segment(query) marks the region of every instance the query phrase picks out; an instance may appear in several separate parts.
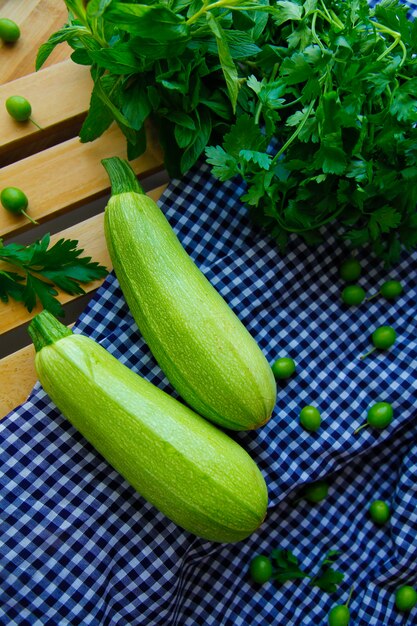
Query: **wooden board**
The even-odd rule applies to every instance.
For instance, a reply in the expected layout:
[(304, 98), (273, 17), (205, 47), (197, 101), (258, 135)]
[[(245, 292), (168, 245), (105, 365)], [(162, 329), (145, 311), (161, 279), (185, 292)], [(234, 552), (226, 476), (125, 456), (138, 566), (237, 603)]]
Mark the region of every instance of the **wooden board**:
[[(65, 3), (61, 0), (0, 0), (0, 15), (13, 20), (18, 24), (21, 31), (21, 38), (12, 45), (0, 42), (0, 55), (1, 61), (0, 82), (5, 83), (34, 72), (36, 56), (39, 46), (47, 40), (49, 36), (65, 24), (67, 17)], [(49, 59), (45, 62), (45, 67), (51, 66), (58, 62), (69, 58), (72, 51), (66, 43), (55, 48)]]
[[(29, 199), (28, 213), (40, 223), (35, 226), (23, 216), (15, 216), (7, 212), (0, 206), (0, 235), (6, 244), (23, 236), (29, 241), (34, 241), (48, 230), (53, 233), (51, 242), (61, 238), (76, 239), (87, 256), (111, 269), (111, 264), (105, 243), (103, 228), (103, 211), (109, 191), (108, 177), (101, 163), (102, 158), (116, 155), (126, 157), (125, 138), (115, 124), (101, 137), (94, 142), (82, 144), (78, 137), (78, 131), (88, 109), (92, 83), (88, 68), (76, 65), (70, 58), (71, 49), (65, 45), (58, 47), (41, 70), (34, 72), (36, 54), (39, 47), (48, 37), (65, 23), (67, 17), (65, 3), (57, 0), (0, 0), (0, 15), (15, 20), (21, 28), (21, 38), (13, 45), (0, 44), (0, 190), (6, 186), (17, 186), (25, 192)], [(39, 307), (29, 313), (21, 303), (11, 301), (7, 303), (0, 302), (0, 346), (4, 355), (0, 360), (0, 419), (25, 400), (36, 381), (33, 348), (28, 344), (16, 348), (11, 339), (15, 334), (23, 334), (30, 319), (39, 311)], [(152, 175), (149, 193), (154, 199), (158, 199), (168, 180), (163, 170), (162, 154), (151, 128), (148, 128), (148, 147), (146, 153), (131, 163), (135, 171), (143, 181)], [(5, 109), (4, 103), (9, 95), (24, 95), (32, 103), (32, 116), (41, 130), (29, 121), (22, 124), (12, 120)], [(58, 298), (64, 306), (75, 301), (76, 297), (61, 292)], [(91, 295), (103, 281), (99, 280), (84, 286), (86, 292)], [(93, 202), (100, 204), (97, 213), (89, 217), (87, 209)], [(56, 226), (64, 216), (67, 223), (64, 229)], [(75, 320), (66, 317), (65, 322), (72, 326)]]

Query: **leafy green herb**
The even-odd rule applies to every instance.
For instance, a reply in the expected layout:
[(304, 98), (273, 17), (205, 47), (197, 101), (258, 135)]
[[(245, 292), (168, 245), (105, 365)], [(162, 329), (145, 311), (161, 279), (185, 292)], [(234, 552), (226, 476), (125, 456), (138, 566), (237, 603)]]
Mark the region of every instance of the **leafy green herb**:
[(283, 583), (287, 581), (309, 577), (309, 575), (300, 569), (297, 558), (290, 550), (276, 549), (271, 551), (271, 557), (274, 565), (273, 570), (272, 579), (278, 581), (279, 583)]
[(77, 248), (78, 240), (61, 239), (49, 248), (50, 234), (45, 234), (42, 239), (26, 246), (14, 243), (3, 245), (0, 239), (0, 260), (4, 263), (14, 267), (18, 272), (0, 269), (0, 298), (5, 304), (11, 298), (24, 304), (30, 313), (38, 302), (56, 316), (64, 316), (64, 310), (56, 297), (58, 292), (55, 286), (72, 295), (86, 293), (80, 285), (106, 276), (108, 270), (96, 262), (91, 261), (91, 257), (81, 257), (83, 250)]
[(339, 584), (343, 581), (344, 577), (343, 573), (332, 568), (334, 562), (340, 554), (340, 552), (336, 550), (330, 550), (324, 558), (320, 566), (318, 574), (315, 575), (310, 582), (310, 585), (317, 586), (322, 590), (329, 593), (334, 593), (337, 589)]
[(332, 568), (335, 561), (340, 554), (339, 550), (331, 550), (326, 553), (319, 566), (317, 574), (313, 575), (301, 569), (299, 563), (298, 558), (288, 549), (273, 549), (269, 558), (262, 556), (261, 558), (268, 561), (270, 570), (268, 573), (267, 580), (274, 580), (281, 584), (291, 580), (310, 578), (309, 585), (316, 586), (328, 593), (332, 593), (336, 591), (339, 585), (344, 580), (344, 574)]
[(65, 0), (69, 11), (68, 23), (40, 47), (36, 64), (39, 69), (55, 46), (65, 41), (73, 48), (73, 61), (91, 66), (94, 83), (89, 113), (80, 132), (81, 141), (93, 141), (115, 120), (126, 137), (128, 158), (136, 157), (146, 149), (144, 124), (151, 119), (164, 151), (166, 168), (173, 177), (186, 172), (203, 154), (220, 181), (239, 176), (245, 183), (244, 200), (255, 222), (264, 227), (284, 251), (290, 237), (299, 236), (312, 246), (324, 239), (324, 225), (355, 247), (366, 245), (389, 265), (397, 261), (402, 251), (417, 247), (417, 23), (407, 19), (407, 7), (398, 0), (382, 0), (372, 9), (366, 0), (257, 0), (144, 0), (140, 3), (117, 0)]

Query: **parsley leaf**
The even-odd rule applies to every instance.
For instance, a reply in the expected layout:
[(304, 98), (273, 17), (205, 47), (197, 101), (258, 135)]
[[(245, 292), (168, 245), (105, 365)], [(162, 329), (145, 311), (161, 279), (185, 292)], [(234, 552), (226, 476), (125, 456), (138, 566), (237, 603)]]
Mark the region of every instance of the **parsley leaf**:
[(18, 272), (0, 270), (0, 299), (7, 304), (9, 297), (24, 304), (30, 313), (38, 302), (56, 316), (63, 317), (64, 311), (57, 298), (58, 294), (57, 287), (72, 295), (86, 293), (81, 285), (105, 277), (108, 269), (87, 257), (81, 256), (84, 250), (77, 248), (78, 240), (61, 239), (49, 248), (50, 238), (49, 232), (41, 239), (26, 246), (14, 243), (0, 246), (0, 260), (16, 268)]
[(329, 550), (320, 565), (318, 573), (314, 576), (310, 582), (310, 585), (317, 586), (322, 590), (331, 593), (337, 592), (338, 585), (344, 580), (344, 575), (342, 572), (332, 569), (332, 565), (339, 555), (341, 553), (336, 550)]
[(274, 570), (272, 578), (280, 583), (284, 583), (289, 580), (299, 579), (308, 577), (309, 575), (300, 569), (297, 558), (290, 550), (276, 549), (271, 551), (271, 556), (274, 566)]

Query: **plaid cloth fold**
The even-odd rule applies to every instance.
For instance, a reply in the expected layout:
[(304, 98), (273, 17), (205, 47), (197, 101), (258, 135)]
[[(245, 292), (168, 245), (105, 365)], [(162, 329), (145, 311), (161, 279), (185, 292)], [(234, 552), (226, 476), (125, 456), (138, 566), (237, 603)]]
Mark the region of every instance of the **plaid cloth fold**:
[[(292, 241), (288, 253), (282, 257), (273, 243), (251, 225), (239, 201), (242, 189), (235, 181), (220, 185), (211, 176), (207, 166), (201, 166), (179, 181), (172, 182), (160, 204), (186, 249), (255, 337), (271, 363), (280, 355), (290, 354), (297, 363), (297, 375), (278, 385), (278, 400), (272, 420), (257, 432), (231, 433), (260, 465), (269, 489), (268, 517), (260, 530), (245, 541), (230, 545), (205, 542), (178, 528), (137, 494), (60, 414), (38, 384), (27, 401), (0, 423), (0, 519), (0, 623), (6, 625), (112, 625), (232, 626), (270, 623), (312, 626), (325, 623), (327, 612), (336, 603), (345, 601), (353, 584), (352, 619), (356, 626), (405, 624), (393, 605), (394, 591), (401, 583), (417, 584), (417, 453), (416, 390), (417, 334), (416, 330), (417, 254), (406, 255), (389, 276), (404, 282), (405, 292), (394, 304), (377, 298), (352, 309), (341, 304), (338, 267), (349, 251), (330, 236), (314, 252), (298, 241)], [(154, 360), (129, 313), (115, 277), (111, 273), (78, 321), (74, 329), (94, 338), (130, 368), (176, 396)], [(255, 587), (247, 576), (250, 559), (257, 553), (269, 554), (273, 548), (291, 549), (305, 571), (314, 571), (328, 550), (340, 550), (335, 566), (346, 575), (336, 594), (325, 593), (304, 580)], [(380, 433), (367, 428), (355, 435), (354, 430), (363, 423), (370, 405), (382, 399), (394, 406), (394, 422)], [(398, 339), (390, 350), (359, 359), (368, 348), (372, 330), (385, 323), (397, 329)], [(326, 477), (330, 482), (329, 497), (319, 504), (293, 503), (302, 484)], [(371, 294), (388, 275), (382, 265), (363, 251), (358, 255), (363, 266), (362, 286)], [(307, 433), (298, 424), (299, 409), (308, 403), (319, 407), (324, 424), (316, 434)], [(374, 498), (389, 500), (393, 511), (389, 525), (379, 528), (368, 518), (368, 505)]]

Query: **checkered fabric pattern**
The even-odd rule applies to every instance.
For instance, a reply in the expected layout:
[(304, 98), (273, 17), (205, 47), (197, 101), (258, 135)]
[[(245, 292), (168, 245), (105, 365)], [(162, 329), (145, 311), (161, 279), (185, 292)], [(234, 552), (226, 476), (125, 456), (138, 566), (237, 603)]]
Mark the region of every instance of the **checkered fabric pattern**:
[[(408, 6), (409, 9), (408, 16), (411, 19), (415, 19), (417, 16), (417, 1), (415, 0), (401, 0), (404, 5)], [(368, 3), (372, 6), (376, 6), (377, 2), (376, 0), (372, 0)]]
[[(291, 241), (287, 255), (281, 255), (272, 241), (251, 225), (239, 200), (243, 189), (236, 180), (219, 185), (204, 164), (170, 185), (160, 205), (189, 254), (255, 337), (271, 364), (280, 355), (291, 355), (297, 363), (296, 376), (278, 384), (278, 401), (271, 421), (256, 432), (231, 433), (260, 465), (269, 489), (268, 516), (261, 528), (246, 540), (235, 544), (215, 544), (195, 537), (177, 527), (136, 493), (60, 414), (38, 383), (27, 401), (0, 423), (0, 626), (264, 626), (324, 626), (331, 606), (345, 602), (352, 587), (351, 612), (353, 626), (396, 626), (417, 624), (417, 608), (406, 618), (394, 608), (394, 590), (402, 584), (417, 585), (417, 374), (417, 254), (405, 255), (391, 273), (363, 250), (358, 255), (363, 268), (362, 285), (371, 295), (387, 277), (402, 281), (405, 293), (392, 304), (379, 297), (352, 309), (341, 304), (338, 265), (349, 254), (345, 245), (330, 235), (314, 252), (297, 239)], [(73, 329), (94, 338), (127, 366), (165, 390), (176, 395), (145, 344), (127, 308), (116, 278), (110, 274)], [(335, 566), (346, 575), (337, 592), (329, 595), (303, 580), (255, 586), (248, 577), (249, 561), (258, 553), (269, 554), (273, 548), (291, 549), (303, 569), (313, 572), (328, 550), (340, 550)], [(364, 422), (369, 405), (384, 399), (394, 406), (394, 421), (380, 433), (367, 428), (354, 435), (354, 430)], [(370, 333), (383, 323), (395, 327), (399, 339), (389, 351), (376, 353), (363, 361), (359, 358), (370, 346)], [(293, 503), (305, 483), (324, 478), (330, 482), (329, 497), (319, 504)], [(316, 434), (307, 433), (298, 424), (299, 409), (308, 403), (319, 407), (324, 423)], [(388, 500), (393, 511), (388, 525), (378, 528), (369, 518), (368, 507), (373, 499)]]
[[(260, 530), (244, 541), (228, 545), (209, 543), (182, 531), (139, 496), (66, 421), (37, 384), (29, 400), (0, 423), (1, 486), (0, 617), (1, 625), (146, 625), (165, 626), (283, 624), (311, 626), (323, 624), (331, 606), (346, 599), (353, 584), (352, 619), (356, 626), (405, 624), (404, 619), (393, 607), (393, 592), (400, 583), (417, 584), (417, 468), (416, 375), (417, 353), (416, 303), (417, 254), (405, 256), (389, 277), (402, 280), (406, 291), (395, 304), (377, 298), (352, 309), (341, 304), (338, 267), (349, 251), (330, 236), (314, 252), (295, 239), (284, 257), (262, 233), (253, 228), (239, 200), (243, 189), (234, 181), (219, 186), (204, 165), (179, 181), (174, 181), (164, 195), (161, 206), (186, 249), (252, 333), (271, 363), (280, 355), (290, 354), (297, 363), (297, 375), (278, 385), (278, 400), (272, 420), (258, 431), (232, 434), (260, 465), (269, 489), (268, 517)], [(129, 367), (162, 388), (175, 394), (140, 336), (114, 276), (110, 275), (76, 324), (75, 331), (91, 336)], [(336, 565), (346, 576), (336, 595), (310, 586), (306, 580), (255, 587), (247, 577), (250, 558), (278, 547), (292, 550), (306, 570), (312, 571), (329, 549), (341, 550)], [(355, 436), (354, 430), (363, 423), (369, 405), (382, 399), (393, 404), (395, 417), (391, 426), (378, 433), (365, 428)], [(398, 332), (398, 342), (388, 351), (359, 359), (370, 346), (370, 333), (381, 324), (391, 324)], [(302, 484), (325, 477), (330, 481), (329, 498), (317, 505), (294, 501)], [(363, 287), (372, 294), (388, 275), (385, 268), (362, 251)], [(306, 403), (319, 407), (324, 425), (313, 435), (299, 427), (298, 412)], [(389, 525), (379, 528), (368, 518), (368, 505), (374, 498), (389, 500), (393, 513)]]

